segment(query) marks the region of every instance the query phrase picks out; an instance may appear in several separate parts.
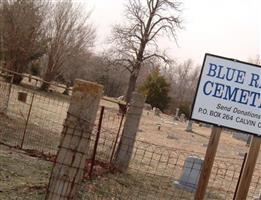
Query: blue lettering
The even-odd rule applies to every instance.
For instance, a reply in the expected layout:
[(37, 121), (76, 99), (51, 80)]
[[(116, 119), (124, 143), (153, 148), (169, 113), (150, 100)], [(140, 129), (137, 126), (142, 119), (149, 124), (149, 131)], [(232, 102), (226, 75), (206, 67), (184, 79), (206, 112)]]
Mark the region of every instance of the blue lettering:
[[(226, 80), (231, 81), (233, 80), (234, 76), (236, 70), (231, 68), (227, 67)], [(229, 72), (233, 71), (232, 72), (232, 73)]]
[(236, 79), (235, 82), (242, 84), (244, 83), (244, 79), (246, 74), (246, 72), (241, 70), (238, 70), (238, 74)]
[(215, 91), (213, 95), (213, 96), (218, 98), (222, 98), (224, 86), (223, 84), (216, 83)]
[(240, 88), (235, 87), (231, 92), (231, 87), (227, 85), (226, 88), (227, 88), (226, 91), (224, 98), (226, 100), (230, 100), (234, 102), (236, 102), (236, 96), (239, 89)]
[[(212, 91), (211, 87), (212, 89), (214, 83), (210, 81), (207, 81), (204, 86), (203, 89), (203, 93), (206, 95), (210, 95)], [(210, 89), (209, 93), (208, 91), (207, 93), (207, 85), (210, 84), (211, 88)]]
[(260, 93), (253, 92), (252, 91), (250, 96), (253, 96), (253, 99), (251, 104), (250, 105), (250, 106), (255, 107), (256, 107), (256, 104), (255, 103), (257, 96), (259, 100), (260, 96)]
[(217, 77), (215, 78), (224, 79), (225, 75), (224, 73), (222, 77), (221, 75), (222, 69), (223, 68), (225, 67), (220, 65), (217, 67), (219, 67), (219, 71), (217, 76), (215, 76)]
[(247, 104), (249, 99), (247, 97), (249, 96), (250, 92), (250, 91), (242, 89), (241, 90), (241, 95), (239, 100), (238, 103), (245, 104)]
[(209, 66), (209, 71), (207, 75), (207, 76), (211, 76), (212, 77), (216, 76), (217, 65), (213, 64), (214, 63), (209, 63), (210, 67)]
[(259, 79), (260, 78), (258, 74), (251, 73), (252, 77), (251, 75), (251, 81), (249, 85), (250, 86), (255, 86), (253, 87), (257, 88), (259, 87), (258, 83)]

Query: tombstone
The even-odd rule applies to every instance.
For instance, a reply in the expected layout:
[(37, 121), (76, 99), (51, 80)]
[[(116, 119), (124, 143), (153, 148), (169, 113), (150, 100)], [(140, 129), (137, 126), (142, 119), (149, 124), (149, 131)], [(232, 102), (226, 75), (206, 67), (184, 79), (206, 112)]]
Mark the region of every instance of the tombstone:
[(146, 103), (144, 105), (144, 109), (148, 111), (151, 111), (152, 110), (152, 106), (150, 104)]
[(234, 132), (232, 136), (233, 138), (247, 142), (248, 142), (249, 138), (249, 134), (247, 134), (239, 132)]
[(192, 128), (193, 122), (192, 120), (189, 120), (187, 126), (186, 131), (188, 132), (192, 132)]
[(178, 188), (187, 190), (188, 191), (193, 192), (196, 190), (198, 183), (198, 182), (200, 175), (201, 168), (203, 164), (203, 159), (197, 156), (188, 156), (185, 161), (183, 168), (182, 174), (179, 181), (175, 181), (174, 183)]
[(246, 153), (240, 152), (238, 152), (238, 155), (242, 157), (244, 157)]
[(156, 116), (160, 116), (160, 109), (155, 107), (153, 109), (155, 117)]
[(261, 192), (260, 190), (259, 196), (256, 196), (252, 199), (255, 200), (261, 200)]
[(120, 96), (116, 99), (122, 101), (124, 100), (124, 96)]
[(170, 133), (169, 133), (167, 137), (169, 139), (179, 140), (178, 139), (175, 135), (176, 134)]
[(204, 147), (208, 147), (208, 144), (204, 143), (201, 145)]
[(183, 122), (185, 122), (185, 114), (182, 113), (180, 117), (180, 121)]
[[(253, 136), (249, 134), (248, 137), (246, 144), (248, 147), (250, 145), (252, 137)], [(260, 198), (260, 200), (261, 200), (261, 199)]]
[(176, 112), (174, 118), (174, 120), (179, 120), (179, 110), (181, 109), (177, 108), (176, 107)]
[(201, 124), (204, 126), (202, 127), (208, 128), (212, 128), (213, 126), (213, 125), (206, 123)]
[(157, 124), (157, 130), (159, 131), (161, 128), (161, 124), (159, 124), (161, 123)]
[(24, 103), (26, 103), (27, 99), (27, 93), (25, 92), (18, 92), (18, 100)]

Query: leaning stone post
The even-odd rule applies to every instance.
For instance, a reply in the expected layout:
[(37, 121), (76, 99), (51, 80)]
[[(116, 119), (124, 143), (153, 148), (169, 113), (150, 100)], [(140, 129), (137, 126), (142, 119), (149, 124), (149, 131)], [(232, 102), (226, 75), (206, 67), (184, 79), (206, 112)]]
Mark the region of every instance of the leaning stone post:
[(136, 137), (136, 135), (138, 131), (140, 121), (142, 114), (143, 109), (145, 100), (144, 96), (136, 92), (135, 91), (132, 95), (131, 103), (126, 116), (126, 120), (124, 126), (121, 139), (116, 155), (115, 160), (114, 162), (119, 169), (123, 171), (126, 171), (128, 167), (132, 154)]
[(67, 200), (76, 199), (77, 193), (83, 176), (85, 163), (86, 159), (86, 155), (89, 149), (89, 140), (95, 120), (97, 111), (99, 106), (100, 99), (103, 93), (103, 87), (97, 84), (81, 80), (76, 80), (74, 86), (70, 104), (66, 120), (65, 120), (60, 143), (57, 155), (50, 178), (46, 196), (46, 200)]

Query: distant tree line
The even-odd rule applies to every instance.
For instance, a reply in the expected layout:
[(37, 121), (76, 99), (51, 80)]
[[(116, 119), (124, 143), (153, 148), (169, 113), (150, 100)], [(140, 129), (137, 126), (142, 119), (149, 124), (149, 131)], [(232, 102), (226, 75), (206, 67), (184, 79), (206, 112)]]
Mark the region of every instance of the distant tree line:
[[(189, 59), (182, 62), (170, 58), (159, 46), (159, 38), (166, 35), (176, 43), (178, 31), (183, 28), (181, 15), (182, 11), (182, 4), (177, 0), (128, 0), (125, 10), (124, 24), (117, 24), (113, 26), (111, 35), (107, 38), (108, 48), (98, 54), (94, 52), (96, 37), (96, 30), (90, 20), (91, 12), (86, 12), (81, 4), (71, 0), (36, 0), (1, 0), (0, 5), (0, 63), (2, 67), (21, 73), (28, 73), (40, 77), (47, 82), (42, 83), (41, 90), (49, 91), (49, 82), (55, 81), (64, 84), (67, 88), (63, 93), (68, 95), (68, 90), (73, 84), (76, 78), (97, 82), (104, 85), (105, 95), (116, 97), (124, 95), (126, 101), (130, 102), (132, 92), (137, 89), (146, 96), (147, 102), (163, 111), (173, 113), (178, 106), (183, 114), (189, 115), (199, 75), (199, 68)], [(21, 84), (22, 76), (14, 75), (14, 84)], [(260, 56), (250, 61), (260, 65)]]

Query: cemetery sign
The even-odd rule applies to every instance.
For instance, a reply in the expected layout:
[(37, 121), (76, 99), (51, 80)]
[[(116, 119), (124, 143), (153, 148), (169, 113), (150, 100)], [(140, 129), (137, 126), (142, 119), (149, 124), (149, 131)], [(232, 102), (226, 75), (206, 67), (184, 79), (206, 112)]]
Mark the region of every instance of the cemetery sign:
[(198, 85), (197, 90), (192, 109), (191, 119), (212, 124), (218, 126), (229, 128), (256, 135), (261, 137), (261, 66), (256, 65), (210, 54), (206, 54), (204, 60)]

